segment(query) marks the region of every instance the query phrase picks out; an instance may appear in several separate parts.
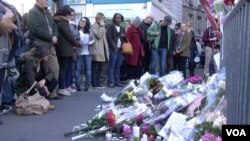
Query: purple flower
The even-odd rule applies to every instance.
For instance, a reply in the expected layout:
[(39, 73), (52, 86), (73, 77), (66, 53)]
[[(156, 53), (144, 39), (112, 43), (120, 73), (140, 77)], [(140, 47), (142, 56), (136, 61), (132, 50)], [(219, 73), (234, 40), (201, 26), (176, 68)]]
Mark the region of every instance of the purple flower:
[(126, 124), (123, 124), (123, 133), (124, 137), (128, 139), (132, 134), (132, 130), (130, 126)]
[(202, 141), (213, 141), (215, 137), (212, 133), (206, 132), (205, 133), (201, 138)]
[(215, 141), (222, 141), (222, 139), (219, 135), (218, 137), (216, 137)]

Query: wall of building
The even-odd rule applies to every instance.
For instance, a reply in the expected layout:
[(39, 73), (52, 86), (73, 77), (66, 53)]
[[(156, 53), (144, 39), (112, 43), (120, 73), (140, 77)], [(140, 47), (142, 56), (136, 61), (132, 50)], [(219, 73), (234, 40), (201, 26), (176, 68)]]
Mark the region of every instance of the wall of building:
[[(192, 22), (193, 24), (193, 28), (196, 34), (196, 36), (202, 36), (205, 29), (206, 29), (207, 25), (207, 19), (205, 14), (199, 5), (199, 2), (196, 0), (183, 0), (182, 22)], [(187, 3), (190, 2), (192, 3)]]

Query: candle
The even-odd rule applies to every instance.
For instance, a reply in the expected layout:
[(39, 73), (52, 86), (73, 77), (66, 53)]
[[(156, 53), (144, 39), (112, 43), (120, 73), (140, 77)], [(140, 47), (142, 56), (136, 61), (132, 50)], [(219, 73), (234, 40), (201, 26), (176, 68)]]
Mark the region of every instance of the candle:
[(106, 141), (111, 141), (112, 139), (112, 134), (109, 132), (107, 132), (106, 135)]
[(133, 128), (133, 135), (134, 141), (139, 141), (140, 135), (140, 126), (139, 128), (136, 124)]

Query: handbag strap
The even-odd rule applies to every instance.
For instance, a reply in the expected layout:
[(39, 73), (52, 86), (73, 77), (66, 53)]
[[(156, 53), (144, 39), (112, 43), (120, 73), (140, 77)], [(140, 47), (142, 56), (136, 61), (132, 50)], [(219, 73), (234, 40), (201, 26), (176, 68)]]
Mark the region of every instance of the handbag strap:
[(37, 82), (36, 80), (33, 84), (25, 93), (30, 93), (30, 92), (34, 87), (37, 83)]

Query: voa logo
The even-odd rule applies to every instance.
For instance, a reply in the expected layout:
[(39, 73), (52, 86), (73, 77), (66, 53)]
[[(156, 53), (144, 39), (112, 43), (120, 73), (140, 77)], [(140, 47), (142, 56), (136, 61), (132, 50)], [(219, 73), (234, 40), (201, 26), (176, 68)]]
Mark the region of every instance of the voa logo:
[(244, 129), (226, 129), (227, 135), (229, 136), (233, 135), (234, 136), (246, 136), (246, 133)]

